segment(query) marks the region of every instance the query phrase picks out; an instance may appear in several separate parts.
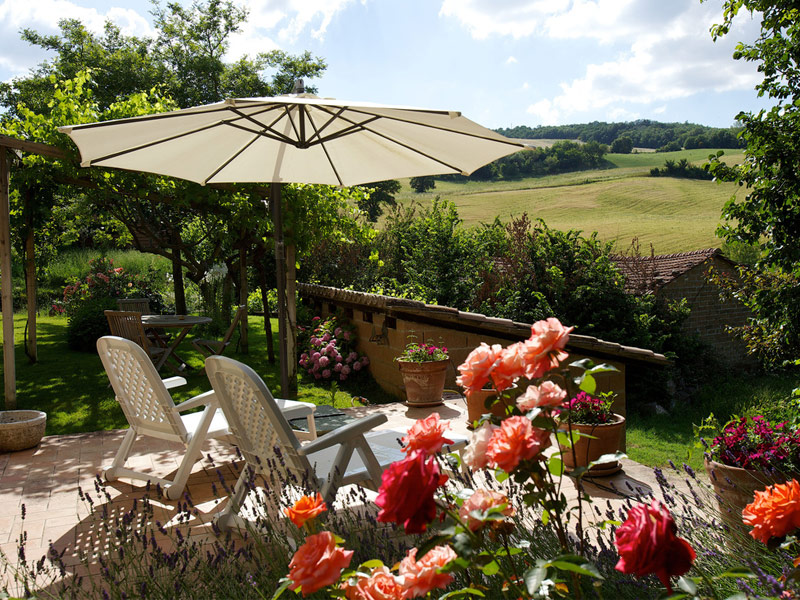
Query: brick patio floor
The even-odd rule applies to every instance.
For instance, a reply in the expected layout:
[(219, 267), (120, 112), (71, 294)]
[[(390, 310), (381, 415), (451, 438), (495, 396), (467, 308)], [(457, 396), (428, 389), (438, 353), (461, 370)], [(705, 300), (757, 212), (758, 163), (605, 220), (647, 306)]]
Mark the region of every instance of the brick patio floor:
[[(27, 532), (26, 557), (33, 561), (46, 553), (51, 542), (60, 551), (66, 548), (65, 563), (78, 564), (78, 550), (89, 551), (100, 543), (107, 543), (92, 536), (92, 510), (96, 513), (104, 508), (96, 504), (91, 509), (79, 497), (78, 488), (95, 494), (95, 479), (102, 469), (109, 466), (124, 436), (123, 430), (45, 437), (37, 447), (16, 453), (0, 454), (0, 547), (7, 556), (15, 558), (21, 533)], [(198, 513), (199, 527), (192, 528), (196, 535), (209, 535), (210, 529), (207, 525), (225, 502), (214, 493), (213, 484), (222, 476), (231, 486), (236, 480), (241, 463), (236, 463), (235, 449), (220, 442), (208, 441), (204, 447), (202, 460), (195, 465), (187, 487)], [(451, 425), (453, 431), (466, 435), (466, 407), (461, 399), (448, 399), (443, 406), (431, 408), (409, 408), (400, 403), (346, 410), (359, 417), (376, 411), (387, 415), (389, 421), (381, 428), (405, 430), (416, 420), (436, 411)], [(623, 471), (614, 476), (585, 482), (585, 491), (594, 498), (607, 499), (613, 506), (622, 504), (624, 495), (646, 494), (657, 487), (652, 470), (626, 459)], [(173, 475), (183, 451), (182, 445), (149, 438), (138, 439), (128, 463), (162, 477)], [(106, 485), (110, 500), (103, 500), (106, 510), (124, 510), (146, 493), (144, 482), (123, 479)], [(166, 523), (175, 516), (177, 503), (162, 499), (156, 502), (156, 518)], [(576, 496), (574, 481), (565, 486), (569, 498)]]

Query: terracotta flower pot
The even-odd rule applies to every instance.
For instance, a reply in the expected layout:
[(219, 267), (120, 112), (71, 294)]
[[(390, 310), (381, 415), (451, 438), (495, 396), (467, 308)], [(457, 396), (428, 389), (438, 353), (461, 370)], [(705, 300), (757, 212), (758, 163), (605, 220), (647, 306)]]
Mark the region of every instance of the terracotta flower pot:
[(407, 399), (408, 406), (433, 406), (441, 404), (445, 381), (446, 371), (450, 359), (446, 360), (422, 362), (397, 361), (404, 383)]
[[(782, 483), (793, 477), (778, 472), (766, 473), (753, 469), (747, 469), (726, 465), (706, 458), (704, 462), (705, 469), (716, 495), (720, 512), (725, 521), (729, 526), (747, 529), (742, 522), (742, 510), (754, 500), (755, 492), (775, 483)], [(794, 477), (800, 477), (796, 473)]]
[[(625, 417), (614, 413), (612, 422), (604, 424), (590, 425), (572, 423), (572, 430), (592, 436), (593, 438), (580, 436), (574, 443), (572, 448), (560, 447), (564, 466), (569, 470), (579, 467), (586, 467), (591, 462), (606, 454), (614, 453), (619, 449), (625, 425)], [(587, 473), (592, 476), (606, 476), (614, 474), (621, 470), (622, 466), (618, 461), (594, 466)], [(558, 429), (566, 431), (568, 426), (563, 422)]]
[[(501, 418), (506, 416), (506, 412), (507, 400), (494, 403), (489, 410), (487, 409), (485, 403), (488, 398), (497, 396), (497, 392), (493, 389), (482, 389), (473, 393), (468, 396), (465, 396), (468, 410), (468, 429), (473, 429), (473, 423), (479, 419), (484, 413), (490, 413)], [(511, 390), (516, 390), (518, 386), (514, 384)]]

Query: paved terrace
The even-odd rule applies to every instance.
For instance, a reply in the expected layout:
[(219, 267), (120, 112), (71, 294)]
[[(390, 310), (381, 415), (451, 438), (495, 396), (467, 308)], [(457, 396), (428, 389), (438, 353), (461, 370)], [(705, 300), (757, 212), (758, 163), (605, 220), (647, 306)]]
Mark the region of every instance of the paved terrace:
[[(92, 519), (104, 509), (123, 511), (146, 493), (144, 483), (124, 479), (107, 484), (110, 501), (103, 499), (91, 509), (79, 498), (78, 488), (95, 494), (95, 478), (101, 470), (110, 464), (123, 438), (124, 430), (45, 437), (38, 447), (24, 451), (0, 455), (0, 548), (8, 557), (15, 557), (21, 532), (27, 532), (26, 557), (34, 561), (46, 553), (51, 542), (59, 551), (66, 549), (64, 559), (67, 564), (78, 564), (77, 550), (89, 551), (99, 542), (90, 535)], [(208, 523), (226, 501), (213, 492), (213, 482), (219, 483), (220, 471), (232, 487), (242, 463), (236, 463), (235, 449), (215, 441), (209, 441), (204, 448), (204, 458), (195, 465), (187, 489), (199, 512), (195, 535), (212, 535)], [(634, 496), (658, 488), (651, 468), (625, 459), (623, 471), (614, 476), (585, 481), (585, 490), (605, 508), (607, 499), (613, 506), (623, 505), (623, 495)], [(385, 413), (389, 420), (382, 428), (406, 429), (416, 420), (436, 411), (450, 424), (453, 431), (468, 435), (464, 400), (451, 398), (442, 406), (431, 408), (409, 408), (401, 403), (345, 410), (359, 416), (375, 412)], [(163, 476), (176, 471), (183, 448), (178, 444), (142, 437), (136, 443), (131, 460), (137, 469)], [(155, 518), (166, 524), (176, 514), (176, 502), (157, 500)], [(572, 479), (564, 487), (573, 499), (577, 491)], [(20, 515), (24, 504), (25, 518)]]

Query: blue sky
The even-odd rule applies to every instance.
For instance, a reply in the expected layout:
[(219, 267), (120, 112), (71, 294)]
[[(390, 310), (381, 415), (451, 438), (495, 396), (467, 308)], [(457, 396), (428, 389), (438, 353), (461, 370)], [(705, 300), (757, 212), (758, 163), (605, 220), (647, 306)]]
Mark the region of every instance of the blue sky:
[[(753, 66), (731, 58), (736, 41), (752, 41), (757, 36), (758, 20), (742, 14), (728, 38), (713, 43), (707, 30), (721, 18), (722, 0), (537, 0), (252, 0), (239, 3), (251, 11), (247, 26), (231, 41), (230, 58), (278, 48), (294, 54), (307, 50), (328, 61), (327, 73), (315, 82), (321, 96), (462, 111), (464, 115), (488, 127), (632, 120), (642, 118), (729, 127), (740, 110), (756, 110), (764, 105), (752, 88), (759, 79)], [(0, 81), (23, 75), (47, 57), (45, 53), (20, 41), (18, 31), (25, 26), (43, 33), (55, 33), (59, 18), (76, 17), (98, 33), (107, 18), (117, 22), (127, 34), (152, 35), (150, 3), (142, 0), (0, 0)]]

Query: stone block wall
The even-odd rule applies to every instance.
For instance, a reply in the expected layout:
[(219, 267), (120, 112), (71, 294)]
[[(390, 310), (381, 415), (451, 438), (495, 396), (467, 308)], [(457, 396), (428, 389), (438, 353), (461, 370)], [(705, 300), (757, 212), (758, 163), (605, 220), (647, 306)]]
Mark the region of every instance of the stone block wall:
[[(400, 400), (406, 400), (401, 374), (395, 361), (409, 342), (414, 341), (446, 346), (452, 361), (447, 373), (446, 388), (462, 393), (456, 384), (457, 368), (471, 351), (481, 343), (506, 345), (529, 338), (531, 325), (413, 301), (300, 283), (299, 291), (304, 301), (310, 304), (318, 315), (322, 317), (339, 312), (356, 328), (358, 335), (358, 350), (370, 358), (370, 372), (382, 388)], [(588, 336), (571, 335), (567, 348), (571, 361), (589, 358), (595, 363), (610, 363), (618, 370), (597, 376), (598, 392), (612, 391), (616, 393), (614, 410), (623, 416), (627, 415), (625, 378), (627, 370), (643, 363), (667, 365), (667, 358), (650, 351), (607, 342)]]

